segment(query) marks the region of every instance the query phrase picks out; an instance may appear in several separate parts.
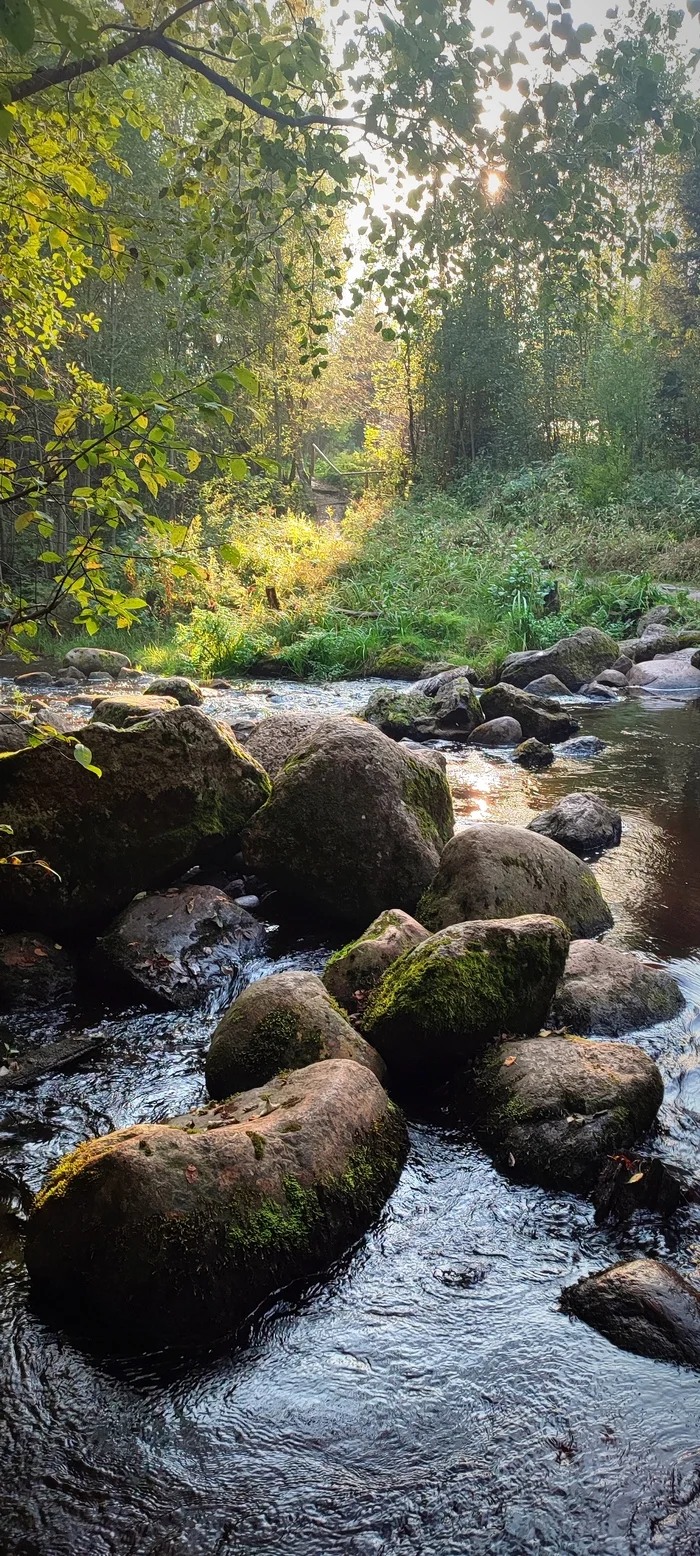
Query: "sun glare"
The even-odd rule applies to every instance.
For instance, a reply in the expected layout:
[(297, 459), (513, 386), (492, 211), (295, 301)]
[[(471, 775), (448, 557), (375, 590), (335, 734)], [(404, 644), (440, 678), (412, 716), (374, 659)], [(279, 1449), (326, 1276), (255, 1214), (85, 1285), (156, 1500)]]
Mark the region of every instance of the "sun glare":
[(503, 181), (501, 174), (494, 170), (488, 173), (486, 179), (486, 191), (489, 197), (497, 197), (501, 190)]

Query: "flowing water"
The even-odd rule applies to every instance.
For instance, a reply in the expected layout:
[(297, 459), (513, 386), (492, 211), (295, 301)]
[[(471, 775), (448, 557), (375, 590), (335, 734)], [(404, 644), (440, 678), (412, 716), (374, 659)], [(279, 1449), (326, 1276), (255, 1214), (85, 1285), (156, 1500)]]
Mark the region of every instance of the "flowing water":
[[(557, 1311), (560, 1289), (584, 1273), (640, 1252), (660, 1256), (691, 1276), (700, 1273), (700, 1213), (691, 1206), (664, 1223), (649, 1213), (617, 1228), (595, 1226), (591, 1205), (572, 1195), (516, 1185), (499, 1175), (468, 1133), (428, 1110), (411, 1118), (412, 1151), (397, 1189), (376, 1227), (315, 1285), (283, 1295), (252, 1327), (245, 1343), (172, 1355), (114, 1359), (87, 1349), (33, 1312), (21, 1255), (21, 1219), (1, 1209), (21, 1209), (59, 1155), (93, 1133), (182, 1111), (203, 1099), (202, 1064), (215, 1017), (92, 1007), (32, 1030), (34, 1042), (81, 1024), (101, 1031), (100, 1053), (74, 1071), (0, 1098), (0, 1556), (359, 1556), (696, 1556), (700, 1548), (700, 1389), (696, 1373), (620, 1352), (593, 1331)], [(560, 760), (544, 775), (525, 774), (506, 759), (453, 749), (447, 751), (458, 819), (525, 821), (567, 790), (592, 788), (624, 812), (624, 841), (595, 867), (617, 920), (609, 939), (667, 964), (683, 986), (688, 1005), (680, 1017), (637, 1038), (659, 1062), (667, 1085), (657, 1152), (700, 1174), (700, 703), (640, 700), (584, 708), (584, 728), (610, 743), (593, 761)], [(369, 693), (367, 682), (330, 687), (250, 686), (218, 694), (209, 705), (220, 717), (283, 707), (359, 708)], [(321, 969), (330, 948), (308, 924), (286, 923), (271, 938), (271, 954), (248, 971), (252, 977), (285, 965)]]

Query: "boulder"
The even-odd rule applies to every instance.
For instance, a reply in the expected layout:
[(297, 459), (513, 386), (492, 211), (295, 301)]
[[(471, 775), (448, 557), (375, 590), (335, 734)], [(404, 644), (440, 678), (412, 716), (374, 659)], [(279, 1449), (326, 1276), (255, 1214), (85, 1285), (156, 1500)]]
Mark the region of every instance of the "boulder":
[(596, 1180), (606, 1157), (629, 1148), (653, 1123), (663, 1098), (663, 1082), (655, 1063), (640, 1049), (627, 1044), (550, 1034), (519, 1041), (506, 1038), (486, 1054), (470, 1086), (477, 1115), (477, 1132), (499, 1165), (513, 1169), (519, 1177), (545, 1184), (586, 1192)]
[(130, 658), (118, 652), (90, 647), (71, 649), (65, 656), (64, 663), (69, 668), (75, 668), (85, 675), (103, 672), (115, 677), (122, 667), (130, 668), (131, 664)]
[(577, 691), (584, 684), (596, 678), (600, 671), (611, 666), (618, 657), (619, 647), (607, 634), (594, 627), (585, 627), (545, 649), (518, 652), (508, 656), (501, 670), (501, 679), (511, 684), (523, 688), (541, 675), (555, 675), (571, 691)]
[(592, 700), (596, 700), (602, 702), (609, 701), (607, 702), (617, 701), (617, 691), (611, 686), (596, 681), (588, 684), (581, 689), (581, 694)]
[(647, 965), (634, 954), (589, 940), (572, 941), (565, 970), (555, 996), (549, 1018), (550, 1025), (567, 1027), (576, 1032), (618, 1036), (669, 1020), (679, 1012), (685, 1002), (677, 983), (664, 969)]
[(415, 683), (412, 690), (430, 698), (443, 694), (456, 682), (466, 680), (475, 685), (479, 684), (479, 676), (477, 670), (470, 665), (439, 667), (427, 667), (422, 678)]
[(532, 681), (524, 688), (527, 693), (540, 698), (555, 698), (571, 695), (569, 689), (556, 675), (545, 674)]
[(362, 719), (380, 729), (382, 733), (398, 741), (407, 737), (416, 740), (433, 738), (434, 732), (433, 705), (426, 697), (410, 689), (400, 692), (380, 687), (373, 692), (361, 715)]
[(575, 854), (583, 856), (611, 847), (618, 846), (621, 840), (622, 822), (621, 816), (596, 795), (588, 791), (566, 794), (549, 810), (537, 816), (527, 825), (529, 830), (552, 839)]
[(620, 1348), (644, 1356), (700, 1368), (700, 1293), (676, 1271), (656, 1259), (640, 1258), (588, 1276), (563, 1291), (560, 1302), (563, 1311), (584, 1321)]
[(484, 714), (479, 700), (469, 679), (463, 675), (459, 677), (452, 677), (447, 683), (444, 677), (439, 678), (442, 683), (431, 699), (434, 725), (434, 735), (450, 738), (466, 739), (477, 726), (484, 722)]
[(380, 651), (375, 659), (372, 673), (390, 678), (413, 681), (422, 673), (423, 663), (422, 657), (410, 644), (397, 642)]
[(168, 698), (174, 698), (179, 706), (200, 706), (204, 699), (201, 691), (196, 683), (184, 676), (176, 676), (158, 678), (150, 683), (145, 689), (144, 695), (149, 697)]
[(19, 1006), (49, 1007), (67, 1000), (73, 993), (75, 985), (75, 972), (71, 959), (62, 948), (46, 937), (38, 934), (18, 933), (0, 936), (0, 1008), (6, 1010)]
[(352, 1060), (367, 1066), (383, 1081), (385, 1074), (384, 1066), (378, 1054), (357, 1033), (318, 977), (308, 971), (287, 971), (271, 975), (249, 985), (226, 1011), (214, 1032), (206, 1060), (205, 1072), (208, 1091), (213, 1098), (222, 1099), (270, 1080), (278, 1073), (328, 1059)]
[(75, 667), (61, 669), (56, 672), (55, 679), (56, 685), (63, 686), (74, 686), (79, 685), (85, 682), (87, 678), (84, 674)]
[(39, 688), (50, 687), (54, 685), (54, 677), (50, 672), (36, 670), (35, 671), (25, 672), (15, 677), (15, 683), (22, 691), (31, 691)]
[(532, 737), (520, 743), (514, 752), (514, 760), (526, 769), (539, 770), (551, 766), (554, 760), (554, 754), (550, 745)]
[(297, 747), (309, 739), (326, 720), (321, 715), (312, 713), (274, 713), (261, 718), (245, 736), (245, 746), (262, 766), (271, 778), (275, 778)]
[(266, 936), (265, 927), (221, 891), (211, 886), (192, 885), (163, 893), (146, 895), (131, 903), (99, 942), (95, 955), (95, 968), (101, 975), (128, 986), (134, 993), (171, 1008), (188, 1008), (214, 997), (219, 1008), (231, 998), (234, 984), (247, 960), (262, 951)]
[(452, 831), (454, 822), (450, 790), (445, 775), (432, 765), (412, 756), (369, 724), (345, 718), (323, 720), (274, 780), (271, 798), (243, 834), (244, 862), (249, 870), (282, 890), (348, 922), (363, 927), (387, 907), (397, 906), (409, 913), (436, 870), (441, 849)]
[(392, 964), (361, 1016), (361, 1031), (385, 1059), (392, 1074), (409, 1081), (438, 1080), (472, 1061), (492, 1038), (508, 1028), (527, 1033), (540, 1029), (554, 988), (564, 966), (570, 936), (562, 923), (555, 918), (533, 915), (516, 918), (457, 924), (432, 936)]
[(505, 716), (486, 721), (473, 730), (469, 738), (469, 744), (493, 749), (518, 746), (523, 741), (523, 732), (520, 724), (516, 719)]
[(377, 987), (389, 966), (405, 952), (428, 938), (428, 931), (408, 914), (399, 909), (389, 909), (380, 915), (358, 939), (345, 946), (330, 957), (323, 975), (323, 982), (335, 1000), (347, 1010), (354, 1013), (364, 1004), (368, 995)]
[(599, 679), (603, 679), (611, 673), (622, 675), (626, 681), (630, 671), (632, 669), (634, 661), (628, 656), (621, 654), (611, 668), (611, 671), (601, 672)]
[(663, 1216), (673, 1215), (689, 1199), (689, 1186), (677, 1169), (663, 1162), (660, 1158), (634, 1152), (630, 1154), (622, 1153), (607, 1159), (603, 1165), (595, 1186), (593, 1197), (596, 1209), (596, 1222), (600, 1223), (608, 1220), (619, 1222), (628, 1220), (639, 1210), (647, 1210)]
[(690, 649), (668, 656), (659, 657), (647, 662), (635, 664), (628, 678), (628, 685), (632, 688), (650, 694), (672, 691), (691, 692), (700, 695), (700, 665), (696, 666), (691, 661), (696, 651)]
[(55, 739), (0, 761), (0, 814), (13, 828), (12, 847), (33, 850), (51, 869), (32, 863), (4, 873), (0, 918), (5, 931), (28, 928), (46, 929), (62, 939), (64, 932), (96, 932), (127, 905), (137, 891), (153, 889), (215, 852), (231, 851), (242, 827), (269, 794), (269, 780), (257, 763), (237, 745), (232, 735), (197, 709), (180, 709), (128, 731), (95, 724), (80, 732), (103, 776), (87, 771), (73, 757), (72, 748)]
[(637, 624), (637, 631), (639, 636), (643, 636), (649, 627), (656, 626), (667, 627), (679, 620), (679, 610), (671, 604), (663, 604), (650, 608), (639, 617)]
[(650, 627), (643, 636), (623, 641), (618, 645), (621, 652), (635, 664), (646, 662), (662, 654), (674, 654), (680, 651), (681, 647), (679, 636), (664, 627)]
[(627, 688), (627, 674), (613, 668), (601, 672), (595, 685), (600, 685), (609, 687), (613, 689), (624, 690)]
[(32, 731), (32, 726), (29, 720), (11, 720), (0, 722), (0, 754), (5, 753), (24, 751), (29, 746), (29, 736)]
[(407, 752), (416, 756), (421, 760), (427, 762), (441, 772), (445, 773), (447, 769), (447, 761), (444, 752), (433, 747), (424, 745), (404, 737), (400, 744)]
[(679, 648), (681, 650), (700, 647), (700, 629), (696, 628), (692, 629), (679, 628), (677, 632)]
[(155, 716), (176, 710), (179, 705), (174, 697), (141, 696), (133, 694), (128, 695), (101, 697), (93, 704), (91, 723), (101, 723), (115, 728), (124, 729)]
[(612, 916), (591, 869), (558, 844), (524, 828), (490, 822), (472, 823), (450, 840), (443, 853), (437, 874), (419, 902), (417, 917), (429, 929), (436, 930), (472, 919), (512, 918), (524, 914), (552, 914), (561, 919), (574, 937), (593, 936), (612, 926)]
[(86, 1142), (57, 1166), (37, 1200), (27, 1228), (26, 1259), (35, 1294), (77, 1321), (98, 1329), (114, 1344), (127, 1337), (148, 1345), (194, 1344), (231, 1330), (264, 1300), (292, 1280), (320, 1271), (370, 1225), (396, 1184), (408, 1148), (404, 1121), (369, 1068), (344, 1060), (328, 1060), (278, 1078), (225, 1103), (163, 1123), (131, 1127)]
[(578, 760), (586, 760), (600, 754), (607, 749), (607, 743), (598, 737), (591, 735), (582, 735), (558, 744), (556, 756)]
[(558, 704), (536, 697), (504, 681), (482, 692), (480, 701), (484, 715), (487, 720), (504, 717), (510, 717), (519, 723), (525, 738), (535, 738), (545, 743), (560, 742), (575, 734), (580, 727), (579, 722), (567, 713), (562, 712)]

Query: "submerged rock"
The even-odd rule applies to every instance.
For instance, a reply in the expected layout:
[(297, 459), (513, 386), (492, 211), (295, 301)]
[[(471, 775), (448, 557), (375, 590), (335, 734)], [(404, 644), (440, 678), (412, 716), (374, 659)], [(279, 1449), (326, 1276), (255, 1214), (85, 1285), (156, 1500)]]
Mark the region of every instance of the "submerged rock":
[(618, 1347), (641, 1355), (700, 1368), (700, 1293), (676, 1271), (657, 1260), (641, 1258), (628, 1263), (622, 1263), (587, 1277), (562, 1292), (561, 1303), (563, 1311), (579, 1318), (597, 1330)]
[(555, 918), (534, 915), (515, 918), (456, 924), (432, 936), (392, 965), (361, 1017), (361, 1030), (385, 1059), (392, 1073), (413, 1080), (437, 1080), (474, 1059), (490, 1039), (508, 1029), (526, 1033), (538, 1030), (546, 1014), (551, 996), (565, 963), (569, 937), (564, 925)]
[(600, 671), (611, 666), (618, 657), (619, 647), (607, 634), (594, 627), (585, 627), (545, 649), (524, 651), (508, 655), (501, 670), (502, 680), (523, 688), (541, 675), (554, 675), (571, 691), (577, 691), (586, 683), (594, 679)]
[(14, 754), (0, 762), (0, 814), (13, 827), (12, 848), (33, 850), (51, 869), (32, 863), (4, 872), (0, 917), (3, 929), (47, 928), (61, 938), (64, 931), (94, 933), (126, 906), (137, 891), (153, 889), (218, 850), (231, 850), (244, 824), (267, 797), (270, 783), (263, 771), (226, 731), (197, 709), (179, 709), (132, 730), (119, 730), (96, 724), (81, 731), (103, 776), (84, 770), (64, 743), (53, 739), (36, 748)]
[(592, 871), (561, 846), (524, 828), (488, 822), (470, 824), (450, 840), (442, 855), (439, 870), (420, 901), (416, 916), (430, 929), (435, 930), (472, 919), (512, 918), (522, 914), (553, 914), (562, 920), (576, 937), (597, 935), (612, 925), (613, 919)]
[(0, 936), (0, 1008), (9, 1010), (17, 1006), (49, 1007), (69, 999), (74, 991), (76, 979), (73, 963), (63, 948), (40, 934), (19, 933)]
[(554, 755), (551, 746), (531, 737), (523, 742), (515, 749), (514, 760), (522, 766), (528, 769), (538, 770), (551, 766), (554, 760)]
[(576, 854), (582, 856), (619, 845), (621, 840), (622, 822), (620, 814), (614, 811), (593, 792), (581, 791), (565, 795), (548, 811), (541, 814), (528, 824), (528, 829), (552, 839)]
[(684, 999), (676, 982), (664, 969), (647, 966), (634, 954), (592, 941), (580, 939), (572, 942), (564, 974), (556, 992), (549, 1018), (551, 1025), (565, 1026), (576, 1032), (618, 1036), (671, 1019), (683, 1007)]
[(601, 753), (607, 749), (607, 743), (598, 737), (591, 735), (584, 735), (564, 741), (557, 746), (557, 756), (579, 760), (589, 759)]
[(200, 706), (204, 700), (202, 692), (196, 683), (184, 676), (175, 675), (154, 680), (145, 689), (144, 695), (148, 697), (173, 698), (180, 706)]
[(523, 741), (523, 732), (520, 724), (515, 718), (505, 716), (486, 721), (476, 728), (469, 737), (469, 744), (493, 749), (515, 747)]
[(95, 700), (90, 722), (105, 724), (115, 728), (124, 729), (158, 715), (174, 711), (180, 706), (174, 697), (143, 695), (114, 695)]
[(269, 1080), (278, 1073), (328, 1059), (350, 1059), (367, 1066), (383, 1081), (385, 1073), (384, 1066), (377, 1053), (359, 1036), (316, 975), (305, 971), (287, 971), (268, 976), (249, 985), (226, 1011), (214, 1033), (206, 1061), (205, 1072), (208, 1091), (213, 1098), (221, 1099)]
[(477, 1113), (477, 1131), (500, 1166), (512, 1168), (519, 1176), (547, 1185), (571, 1187), (584, 1193), (595, 1181), (605, 1158), (630, 1146), (651, 1126), (663, 1099), (663, 1082), (655, 1063), (641, 1050), (631, 1045), (552, 1034), (518, 1041), (507, 1038), (487, 1053), (474, 1078), (473, 1097)]
[(628, 1220), (641, 1208), (665, 1216), (673, 1214), (688, 1198), (687, 1188), (676, 1170), (657, 1158), (644, 1155), (623, 1153), (606, 1159), (596, 1183), (593, 1197), (596, 1208), (596, 1222), (611, 1220), (617, 1222)]
[(135, 991), (171, 1008), (190, 1008), (217, 992), (220, 1006), (231, 996), (232, 985), (247, 960), (262, 950), (266, 936), (265, 927), (222, 892), (212, 886), (191, 885), (185, 888), (147, 896), (131, 903), (98, 944), (95, 960), (96, 970), (130, 986)]
[(66, 654), (64, 662), (67, 667), (77, 669), (84, 675), (88, 676), (93, 673), (106, 673), (112, 676), (116, 676), (122, 667), (131, 668), (131, 661), (127, 656), (114, 651), (88, 647), (72, 649)]
[(428, 931), (408, 914), (399, 909), (389, 909), (380, 915), (358, 939), (345, 946), (330, 957), (323, 975), (323, 981), (332, 996), (349, 1012), (356, 1012), (364, 1002), (367, 995), (377, 987), (389, 966), (405, 952), (428, 938)]
[(516, 720), (520, 725), (525, 738), (533, 738), (548, 743), (564, 741), (581, 727), (578, 720), (561, 711), (558, 704), (534, 696), (503, 681), (481, 693), (481, 704), (486, 720), (507, 717)]
[(445, 775), (434, 766), (413, 756), (368, 724), (346, 718), (323, 720), (274, 780), (271, 798), (242, 836), (246, 867), (277, 887), (354, 924), (364, 925), (387, 907), (398, 906), (411, 913), (420, 894), (436, 870), (442, 845), (451, 834), (454, 820), (450, 790)]
[(38, 1197), (27, 1228), (26, 1259), (34, 1291), (116, 1342), (135, 1336), (148, 1345), (194, 1344), (231, 1330), (267, 1297), (291, 1280), (319, 1271), (369, 1226), (396, 1184), (407, 1150), (405, 1123), (370, 1070), (346, 1060), (329, 1060), (276, 1079), (231, 1101), (162, 1124), (137, 1126), (88, 1141), (60, 1163)]

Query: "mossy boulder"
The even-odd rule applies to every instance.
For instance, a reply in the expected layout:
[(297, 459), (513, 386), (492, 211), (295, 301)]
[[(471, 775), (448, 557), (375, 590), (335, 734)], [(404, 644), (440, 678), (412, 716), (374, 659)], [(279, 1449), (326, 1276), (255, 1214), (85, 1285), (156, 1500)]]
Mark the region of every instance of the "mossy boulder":
[(151, 682), (145, 690), (144, 695), (149, 698), (154, 696), (172, 698), (181, 706), (200, 706), (204, 700), (203, 695), (198, 685), (187, 677), (175, 675), (175, 676), (158, 678)]
[(5, 931), (28, 928), (46, 929), (60, 940), (65, 933), (95, 933), (121, 911), (138, 891), (154, 889), (207, 856), (230, 854), (244, 824), (266, 799), (271, 785), (265, 773), (228, 732), (197, 709), (180, 708), (134, 729), (119, 730), (96, 723), (79, 731), (102, 775), (87, 771), (74, 760), (72, 747), (56, 739), (0, 760), (0, 814), (13, 828), (12, 847), (33, 850), (51, 869), (32, 863), (4, 872), (0, 924)]
[(463, 1094), (477, 1114), (476, 1131), (501, 1168), (509, 1168), (519, 1177), (547, 1185), (570, 1187), (585, 1193), (592, 1187), (606, 1158), (631, 1147), (653, 1123), (663, 1098), (663, 1083), (656, 1065), (643, 1051), (631, 1045), (551, 1034), (519, 1041), (505, 1039), (487, 1053), (473, 1075), (465, 1080)]
[(371, 1224), (396, 1184), (407, 1150), (405, 1122), (370, 1069), (347, 1060), (328, 1060), (278, 1078), (225, 1103), (155, 1125), (139, 1125), (86, 1142), (58, 1165), (37, 1200), (27, 1228), (26, 1257), (34, 1293), (74, 1321), (98, 1330), (113, 1346), (125, 1339), (151, 1345), (191, 1345), (230, 1331), (265, 1299), (292, 1280), (319, 1272)]
[(134, 694), (103, 697), (94, 702), (90, 723), (101, 723), (115, 728), (124, 729), (156, 716), (176, 710), (179, 704), (174, 697), (152, 696)]
[(513, 758), (516, 763), (529, 770), (539, 771), (552, 765), (554, 761), (554, 753), (551, 746), (531, 736), (519, 744), (514, 750)]
[(74, 668), (86, 676), (95, 673), (104, 673), (116, 678), (121, 667), (130, 668), (131, 662), (127, 656), (118, 652), (92, 647), (84, 647), (71, 650), (65, 655), (64, 664), (69, 668)]
[(469, 738), (469, 744), (489, 749), (508, 748), (516, 747), (523, 742), (523, 731), (518, 721), (510, 717), (499, 717), (482, 723), (472, 732)]
[[(267, 715), (260, 719), (246, 733), (243, 742), (246, 748), (262, 766), (271, 778), (275, 778), (296, 750), (326, 725), (328, 718), (317, 713), (284, 712)], [(331, 716), (333, 725), (346, 715)]]
[(428, 938), (428, 931), (408, 914), (399, 909), (390, 909), (379, 915), (361, 936), (332, 955), (327, 963), (322, 979), (330, 994), (348, 1011), (354, 1013), (363, 1005), (367, 997), (378, 985), (389, 967), (404, 953)]
[(574, 940), (571, 945), (565, 970), (556, 992), (548, 1020), (553, 1027), (564, 1026), (582, 1034), (594, 1033), (607, 1036), (617, 1036), (671, 1019), (683, 1008), (684, 998), (676, 982), (665, 969), (647, 964), (634, 954), (589, 940)]
[(580, 791), (566, 794), (549, 810), (540, 814), (529, 823), (529, 829), (540, 835), (549, 837), (577, 855), (586, 856), (620, 844), (622, 831), (622, 817), (595, 793), (588, 791)]
[(486, 721), (508, 717), (518, 722), (526, 739), (534, 738), (545, 743), (562, 742), (579, 731), (580, 722), (561, 710), (559, 704), (552, 700), (538, 697), (505, 682), (501, 682), (481, 692), (481, 705)]
[(420, 680), (414, 685), (413, 690), (422, 694), (432, 699), (437, 697), (444, 696), (455, 683), (466, 679), (472, 684), (479, 684), (479, 676), (477, 671), (473, 666), (467, 664), (459, 666), (426, 667)]
[(137, 897), (110, 927), (98, 944), (92, 962), (93, 974), (122, 985), (140, 997), (169, 1008), (186, 1009), (205, 1002), (219, 1010), (230, 1000), (244, 964), (262, 951), (266, 937), (266, 927), (224, 893), (212, 886), (192, 885)]
[(299, 746), (274, 780), (271, 798), (243, 833), (244, 860), (249, 869), (278, 888), (361, 928), (387, 907), (398, 906), (410, 913), (437, 868), (440, 851), (453, 829), (452, 799), (446, 776), (434, 766), (415, 757), (370, 725), (352, 719), (325, 719), (305, 743)]
[(479, 700), (471, 682), (466, 675), (449, 679), (441, 678), (442, 683), (432, 698), (432, 712), (435, 734), (447, 738), (467, 739), (476, 728), (484, 722), (484, 714)]
[(414, 681), (422, 674), (424, 658), (419, 649), (405, 642), (396, 642), (381, 650), (374, 659), (373, 673), (391, 678)]
[(641, 1355), (700, 1369), (700, 1291), (677, 1272), (657, 1259), (641, 1258), (588, 1275), (562, 1292), (561, 1310), (593, 1327), (619, 1348)]
[(563, 924), (554, 918), (534, 915), (511, 919), (457, 924), (432, 936), (392, 964), (361, 1017), (361, 1031), (386, 1060), (391, 1072), (410, 1080), (439, 1079), (473, 1060), (492, 1038), (506, 1029), (524, 1033), (539, 1030), (566, 960), (569, 936)]
[(600, 671), (613, 665), (620, 651), (619, 645), (603, 631), (594, 627), (584, 627), (544, 649), (516, 652), (507, 657), (501, 671), (502, 680), (522, 688), (543, 675), (554, 675), (571, 691), (577, 691), (585, 684), (595, 679)]
[(280, 1072), (329, 1059), (351, 1059), (370, 1068), (382, 1081), (386, 1074), (380, 1056), (357, 1034), (318, 976), (308, 971), (287, 971), (271, 975), (249, 985), (226, 1011), (214, 1032), (205, 1065), (207, 1088), (213, 1098), (220, 1099), (265, 1082)]
[(415, 740), (432, 738), (435, 733), (432, 704), (426, 697), (411, 690), (400, 692), (380, 687), (373, 693), (360, 716), (367, 722), (372, 724), (386, 735), (398, 741), (410, 737)]
[(470, 824), (451, 839), (444, 850), (436, 876), (420, 900), (417, 911), (418, 920), (432, 930), (474, 919), (513, 917), (533, 913), (552, 914), (561, 919), (574, 937), (592, 937), (611, 927), (613, 919), (592, 870), (555, 842), (523, 828), (488, 822)]

